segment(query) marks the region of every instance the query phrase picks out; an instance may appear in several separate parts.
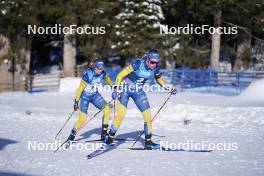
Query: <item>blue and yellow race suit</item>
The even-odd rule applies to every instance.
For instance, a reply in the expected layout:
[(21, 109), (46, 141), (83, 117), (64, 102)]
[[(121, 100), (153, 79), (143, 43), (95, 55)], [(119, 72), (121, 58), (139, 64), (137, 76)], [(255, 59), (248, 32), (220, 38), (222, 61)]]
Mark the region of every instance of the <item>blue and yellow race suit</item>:
[(75, 99), (80, 102), (79, 119), (76, 121), (75, 126), (75, 131), (79, 131), (79, 130), (87, 119), (87, 115), (89, 103), (92, 103), (95, 107), (99, 109), (103, 109), (104, 116), (103, 121), (103, 125), (108, 125), (110, 120), (110, 108), (104, 99), (98, 91), (96, 87), (104, 81), (105, 81), (110, 85), (112, 85), (112, 82), (110, 78), (106, 73), (104, 70), (101, 74), (96, 74), (93, 69), (87, 69), (87, 70), (82, 77), (80, 85), (77, 91), (77, 93)]
[[(138, 59), (131, 64), (124, 68), (118, 75), (116, 79), (116, 86), (120, 88), (121, 86), (121, 92), (118, 100), (117, 107), (117, 116), (115, 117), (110, 129), (110, 135), (112, 138), (111, 134), (115, 134), (122, 122), (124, 118), (127, 111), (127, 106), (129, 98), (133, 99), (137, 107), (141, 112), (143, 116), (144, 120), (145, 128), (145, 135), (151, 134), (152, 130), (151, 112), (149, 102), (145, 92), (144, 93), (143, 86), (146, 81), (150, 79), (155, 78), (158, 84), (159, 84), (166, 89), (170, 89), (168, 85), (161, 77), (161, 73), (159, 72), (160, 68), (158, 66), (154, 69), (149, 69), (145, 59)], [(126, 87), (136, 87), (136, 89), (129, 89)]]

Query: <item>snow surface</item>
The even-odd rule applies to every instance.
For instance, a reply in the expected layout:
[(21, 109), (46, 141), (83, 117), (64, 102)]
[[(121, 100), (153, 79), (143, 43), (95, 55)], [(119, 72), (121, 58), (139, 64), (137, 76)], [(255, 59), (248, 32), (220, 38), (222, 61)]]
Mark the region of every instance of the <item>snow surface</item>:
[(68, 78), (64, 78), (60, 79), (60, 83), (59, 92), (64, 93), (70, 93), (76, 91), (77, 89), (80, 84), (81, 78), (71, 77), (66, 77)]
[[(84, 159), (92, 150), (74, 150), (60, 151), (55, 154), (50, 150), (45, 151), (37, 150), (28, 150), (28, 141), (34, 141), (46, 143), (54, 142), (54, 137), (72, 109), (75, 90), (79, 83), (77, 79), (70, 78), (63, 81), (59, 92), (32, 94), (18, 92), (12, 93), (0, 93), (0, 175), (97, 175), (198, 175), (246, 175), (251, 176), (264, 174), (264, 143), (263, 139), (264, 133), (264, 95), (263, 91), (264, 81), (262, 80), (252, 83), (240, 96), (227, 96), (212, 94), (208, 94), (204, 92), (181, 92), (172, 97), (153, 123), (154, 141), (167, 141), (171, 143), (185, 142), (189, 140), (196, 142), (207, 141), (211, 143), (237, 143), (238, 149), (229, 151), (218, 150), (208, 153), (169, 152), (153, 151), (133, 151), (126, 149), (131, 146), (132, 141), (119, 142), (116, 149), (90, 160)], [(131, 99), (129, 103), (129, 109), (121, 127), (118, 132), (118, 138), (124, 138), (135, 139), (143, 128), (143, 121), (139, 112)], [(90, 139), (97, 139), (100, 135), (101, 114), (86, 125), (77, 138), (81, 142)], [(164, 93), (147, 93), (153, 113), (157, 111), (168, 95)], [(77, 117), (76, 112), (59, 137), (63, 141), (68, 135)], [(90, 106), (89, 117), (97, 111), (94, 107)], [(184, 119), (192, 120), (189, 125), (184, 125)], [(111, 97), (109, 93), (104, 95), (108, 101)], [(142, 146), (142, 141), (137, 143), (138, 147)]]

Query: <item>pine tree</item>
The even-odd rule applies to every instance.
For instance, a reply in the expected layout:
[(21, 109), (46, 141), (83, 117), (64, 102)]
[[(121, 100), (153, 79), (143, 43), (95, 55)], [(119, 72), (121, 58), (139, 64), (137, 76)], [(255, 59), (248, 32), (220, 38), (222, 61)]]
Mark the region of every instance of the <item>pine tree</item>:
[[(164, 3), (163, 8), (167, 24), (171, 26), (183, 26), (187, 24), (194, 24), (194, 26), (200, 26), (204, 24), (207, 24), (211, 26), (220, 26), (216, 23), (221, 23), (221, 27), (230, 27), (239, 26), (238, 35), (221, 35), (221, 46), (228, 50), (236, 49), (236, 54), (237, 58), (234, 69), (239, 70), (242, 66), (246, 67), (250, 61), (250, 56), (251, 40), (249, 36), (255, 35), (259, 38), (263, 38), (263, 32), (261, 32), (264, 25), (263, 20), (263, 1), (253, 0), (255, 1), (223, 0), (222, 1), (216, 0), (179, 0), (177, 1), (169, 0)], [(188, 52), (193, 52), (193, 47), (198, 51), (203, 48), (206, 50), (195, 53), (206, 59), (209, 58), (209, 53), (205, 54), (207, 50), (210, 50), (210, 44), (211, 36), (207, 34), (205, 35), (180, 35), (178, 36), (181, 46), (179, 50), (175, 50), (176, 53), (186, 53), (181, 56), (186, 57)], [(179, 54), (175, 57), (176, 61), (186, 59), (189, 63), (198, 58), (193, 57), (189, 58), (180, 58)], [(215, 16), (221, 12), (221, 17), (217, 22)], [(200, 62), (200, 64), (207, 63), (207, 62)]]
[[(35, 6), (36, 4), (34, 0), (14, 1), (8, 0), (4, 0), (0, 2), (0, 24), (1, 28), (0, 29), (0, 33), (7, 42), (9, 46), (5, 49), (9, 50), (0, 58), (1, 72), (0, 82), (2, 82), (5, 84), (12, 84), (12, 89), (15, 90), (16, 88), (15, 84), (22, 82), (29, 70), (30, 55), (31, 45), (31, 38), (27, 34), (26, 28), (27, 24), (32, 23), (36, 23), (36, 10)], [(22, 89), (24, 84), (20, 85), (20, 89)], [(3, 65), (3, 59), (6, 62)]]
[(113, 47), (116, 51), (117, 50), (122, 57), (127, 58), (138, 56), (144, 53), (149, 49), (157, 47), (158, 42), (159, 38), (159, 27), (161, 22), (164, 18), (163, 13), (161, 7), (161, 1), (157, 0), (147, 0), (143, 1), (129, 0), (122, 0), (121, 3), (122, 8), (120, 13), (115, 17), (118, 21), (115, 27), (115, 31), (117, 38)]

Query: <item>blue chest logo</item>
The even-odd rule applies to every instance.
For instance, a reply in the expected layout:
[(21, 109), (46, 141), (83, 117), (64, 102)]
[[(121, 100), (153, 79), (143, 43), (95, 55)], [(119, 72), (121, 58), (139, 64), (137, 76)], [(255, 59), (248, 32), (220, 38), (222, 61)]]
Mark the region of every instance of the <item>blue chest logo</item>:
[(99, 76), (94, 76), (91, 81), (92, 86), (93, 85), (96, 84), (100, 84), (102, 81), (102, 76), (101, 75)]
[(149, 78), (153, 75), (153, 71), (152, 70), (148, 70), (146, 69), (144, 64), (142, 62), (140, 66), (140, 67), (136, 72), (136, 74), (138, 77)]
[(152, 75), (151, 72), (144, 70), (140, 70), (138, 74), (138, 76), (142, 77), (146, 77), (144, 78), (149, 77)]

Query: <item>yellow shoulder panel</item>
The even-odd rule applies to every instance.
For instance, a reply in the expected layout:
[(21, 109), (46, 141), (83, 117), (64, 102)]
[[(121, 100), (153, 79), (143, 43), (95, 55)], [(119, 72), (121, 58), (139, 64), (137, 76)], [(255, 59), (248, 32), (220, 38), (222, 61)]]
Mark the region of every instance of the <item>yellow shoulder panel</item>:
[(118, 75), (116, 79), (116, 84), (118, 87), (121, 83), (123, 79), (124, 78), (129, 74), (135, 70), (133, 69), (132, 65), (128, 65), (130, 66), (125, 67)]
[(104, 78), (108, 85), (109, 84), (111, 87), (113, 83), (110, 77), (108, 76), (110, 75), (106, 75), (105, 78)]

